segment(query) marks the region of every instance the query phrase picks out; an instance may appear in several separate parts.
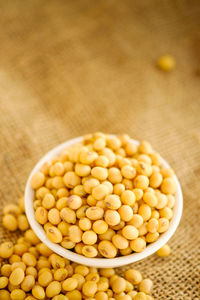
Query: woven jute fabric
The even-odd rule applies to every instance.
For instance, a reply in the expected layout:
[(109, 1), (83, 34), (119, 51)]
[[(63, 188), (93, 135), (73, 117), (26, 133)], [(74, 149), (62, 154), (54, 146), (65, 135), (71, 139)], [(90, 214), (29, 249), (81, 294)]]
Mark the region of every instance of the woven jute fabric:
[[(172, 254), (165, 260), (154, 255), (133, 265), (154, 281), (153, 295), (160, 300), (200, 300), (200, 137), (200, 78), (196, 73), (200, 65), (200, 4), (198, 0), (151, 1), (139, 0), (133, 1), (129, 0), (119, 1), (109, 0), (99, 1), (79, 0), (75, 1), (55, 0), (50, 1), (32, 0), (0, 0), (0, 192), (1, 209), (4, 204), (15, 201), (22, 195), (29, 172), (40, 157), (48, 150), (67, 139), (91, 132), (100, 131), (111, 133), (128, 133), (132, 138), (149, 140), (153, 145), (174, 168), (181, 182), (184, 196), (184, 211), (180, 226), (171, 240)], [(177, 65), (172, 73), (164, 73), (157, 69), (155, 65), (157, 58), (164, 53), (170, 53), (175, 57)], [(7, 232), (0, 227), (1, 242), (10, 238), (14, 240), (17, 236)], [(131, 267), (126, 265), (121, 271)]]

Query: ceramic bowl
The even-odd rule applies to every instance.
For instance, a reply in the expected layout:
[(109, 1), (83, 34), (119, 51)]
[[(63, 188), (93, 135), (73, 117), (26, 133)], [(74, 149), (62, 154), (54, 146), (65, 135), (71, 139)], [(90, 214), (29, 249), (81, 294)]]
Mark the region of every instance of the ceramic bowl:
[[(35, 220), (34, 213), (33, 203), (34, 195), (34, 191), (31, 187), (30, 182), (32, 176), (35, 172), (39, 171), (42, 166), (45, 162), (50, 160), (57, 155), (70, 146), (77, 143), (81, 141), (82, 137), (78, 137), (67, 141), (57, 146), (50, 151), (41, 158), (35, 166), (31, 172), (26, 184), (25, 193), (25, 208), (28, 220), (32, 228), (40, 240), (48, 246), (51, 250), (60, 255), (68, 259), (77, 263), (89, 266), (104, 268), (113, 267), (119, 267), (125, 265), (130, 264), (135, 262), (146, 258), (154, 253), (164, 245), (165, 245), (175, 232), (177, 228), (181, 218), (183, 205), (183, 200), (181, 188), (180, 183), (175, 175), (175, 179), (177, 184), (177, 191), (175, 195), (176, 200), (175, 205), (173, 209), (173, 216), (170, 222), (169, 229), (165, 233), (161, 234), (157, 241), (149, 245), (140, 253), (135, 253), (125, 256), (118, 257), (110, 259), (104, 258), (88, 258), (72, 251), (66, 249), (59, 245), (52, 242), (48, 239), (42, 226)], [(169, 167), (168, 163), (163, 159), (163, 166)], [(138, 142), (134, 140), (131, 140), (137, 144)]]

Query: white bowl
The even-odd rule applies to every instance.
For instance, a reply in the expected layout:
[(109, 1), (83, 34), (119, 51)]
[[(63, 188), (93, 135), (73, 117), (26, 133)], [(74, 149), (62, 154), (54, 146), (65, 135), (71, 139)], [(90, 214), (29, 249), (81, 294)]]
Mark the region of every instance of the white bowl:
[[(45, 162), (50, 160), (61, 152), (68, 147), (81, 141), (82, 137), (78, 137), (65, 142), (61, 144), (54, 148), (45, 155), (39, 161), (34, 168), (31, 173), (27, 181), (25, 189), (25, 208), (28, 220), (32, 228), (40, 240), (48, 246), (51, 250), (60, 255), (68, 259), (77, 263), (89, 266), (104, 268), (113, 267), (121, 267), (119, 266), (130, 264), (143, 259), (153, 254), (164, 245), (165, 245), (172, 236), (177, 228), (181, 218), (183, 205), (183, 201), (181, 187), (176, 175), (175, 178), (177, 185), (176, 200), (175, 205), (173, 209), (173, 216), (170, 222), (169, 228), (166, 232), (161, 235), (157, 241), (149, 245), (140, 253), (135, 253), (125, 256), (117, 257), (112, 259), (102, 258), (88, 258), (84, 256), (77, 254), (70, 250), (68, 250), (59, 245), (52, 242), (48, 239), (42, 226), (35, 220), (34, 215), (33, 201), (34, 195), (34, 190), (31, 188), (30, 181), (34, 173), (38, 171), (42, 166)], [(163, 159), (163, 166), (169, 167), (168, 163)], [(138, 141), (133, 140), (137, 145)]]

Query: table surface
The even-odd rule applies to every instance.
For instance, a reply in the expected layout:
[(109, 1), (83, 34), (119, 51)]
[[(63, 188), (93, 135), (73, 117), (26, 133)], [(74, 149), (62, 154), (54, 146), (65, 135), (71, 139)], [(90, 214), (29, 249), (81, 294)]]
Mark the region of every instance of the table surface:
[[(195, 300), (200, 299), (200, 244), (199, 223), (200, 200), (199, 196), (200, 164), (200, 77), (197, 72), (200, 67), (200, 4), (198, 0), (151, 1), (127, 0), (122, 1), (106, 0), (94, 1), (84, 0), (70, 1), (54, 0), (50, 1), (26, 0), (5, 1), (1, 0), (0, 5), (0, 143), (0, 196), (1, 206), (8, 202), (16, 201), (22, 195), (28, 174), (39, 158), (48, 150), (67, 139), (90, 132), (99, 131), (111, 133), (129, 133), (132, 138), (149, 140), (162, 155), (174, 168), (182, 184), (184, 199), (184, 211), (181, 223), (170, 243), (173, 253), (166, 259), (159, 258), (155, 255), (134, 265), (154, 281), (154, 299)], [(167, 52), (176, 58), (176, 69), (170, 73), (164, 73), (156, 68), (156, 59)], [(0, 228), (1, 240), (14, 237)]]

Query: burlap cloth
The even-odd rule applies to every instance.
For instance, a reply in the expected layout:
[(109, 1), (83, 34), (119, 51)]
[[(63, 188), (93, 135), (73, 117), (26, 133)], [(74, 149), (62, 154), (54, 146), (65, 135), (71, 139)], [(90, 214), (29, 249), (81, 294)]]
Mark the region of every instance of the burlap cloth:
[[(40, 157), (48, 150), (64, 140), (90, 132), (101, 131), (113, 133), (125, 132), (137, 139), (147, 139), (173, 166), (181, 181), (184, 195), (184, 211), (181, 223), (176, 233), (170, 242), (173, 250), (172, 255), (166, 259), (161, 259), (155, 255), (134, 265), (154, 280), (154, 293), (155, 299), (189, 300), (200, 299), (200, 187), (200, 78), (195, 74), (200, 64), (200, 1), (194, 1), (131, 1), (78, 1), (0, 0), (0, 167), (0, 197), (1, 205), (16, 200), (22, 194), (29, 172)], [(155, 67), (155, 60), (164, 53), (171, 53), (176, 58), (177, 68), (170, 74), (163, 73)], [(2, 241), (12, 236), (0, 228), (0, 236)]]

